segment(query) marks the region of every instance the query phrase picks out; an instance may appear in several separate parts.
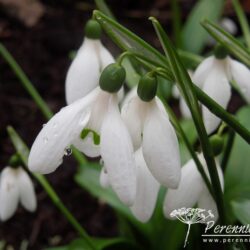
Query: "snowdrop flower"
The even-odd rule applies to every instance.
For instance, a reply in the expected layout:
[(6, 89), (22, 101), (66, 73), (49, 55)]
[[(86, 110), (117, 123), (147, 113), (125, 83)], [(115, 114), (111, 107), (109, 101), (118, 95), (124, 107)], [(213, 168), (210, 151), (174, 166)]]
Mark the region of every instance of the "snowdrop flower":
[(70, 104), (86, 95), (91, 91), (98, 86), (99, 80), (100, 75), (102, 70), (108, 65), (114, 62), (114, 58), (106, 48), (102, 44), (100, 40), (101, 28), (99, 24), (95, 20), (91, 20), (87, 22), (85, 29), (85, 36), (84, 40), (68, 70), (66, 78), (66, 98), (67, 104)]
[[(195, 84), (199, 87), (208, 95), (219, 104), (224, 108), (226, 108), (230, 99), (231, 95), (231, 90), (229, 82), (235, 80), (242, 94), (248, 103), (250, 100), (250, 70), (243, 64), (231, 58), (222, 52), (221, 47), (219, 47), (215, 54), (217, 56), (211, 56), (204, 60), (198, 67), (194, 73), (192, 79)], [(218, 126), (220, 122), (220, 118), (214, 115), (204, 106), (202, 106), (202, 110), (203, 118), (206, 129), (209, 134), (213, 132)]]
[[(136, 170), (136, 195), (134, 204), (130, 207), (131, 211), (136, 218), (140, 221), (145, 223), (150, 219), (153, 213), (156, 204), (158, 192), (160, 187), (160, 185), (152, 175), (147, 166), (145, 161), (143, 157), (142, 149), (140, 148), (135, 152)], [(100, 178), (100, 183), (102, 187), (106, 188), (110, 186), (109, 174), (105, 166), (101, 169)]]
[(155, 97), (157, 85), (155, 77), (150, 76), (150, 73), (142, 77), (139, 83), (137, 92), (140, 97), (136, 96), (122, 106), (122, 116), (126, 124), (132, 138), (135, 152), (138, 148), (142, 147), (143, 156), (150, 171), (157, 181), (166, 187), (177, 188), (180, 180), (180, 176), (181, 172), (180, 167), (180, 161), (178, 141), (174, 130), (162, 105)]
[(0, 178), (0, 220), (5, 221), (12, 217), (16, 210), (18, 205), (19, 201), (26, 210), (33, 212), (36, 210), (37, 204), (34, 188), (33, 184), (28, 174), (24, 171), (22, 167), (14, 168), (10, 167), (6, 167), (2, 172)]
[[(173, 87), (172, 93), (174, 98), (179, 99), (179, 105), (181, 113), (184, 118), (188, 119), (192, 118), (191, 112), (190, 111), (184, 99), (180, 94), (180, 93), (176, 84)], [(193, 72), (190, 70), (188, 70), (188, 73), (191, 79), (192, 79)]]
[[(50, 119), (48, 123), (43, 127), (32, 146), (29, 157), (28, 164), (30, 170), (44, 174), (53, 172), (62, 162), (65, 149), (73, 145), (77, 147), (82, 152), (92, 157), (101, 155), (108, 172), (111, 185), (121, 200), (128, 205), (132, 205), (134, 201), (136, 190), (136, 185), (135, 162), (133, 154), (133, 145), (128, 131), (121, 117), (118, 106), (118, 99), (117, 92), (121, 87), (125, 79), (125, 72), (124, 68), (112, 64), (104, 70), (100, 79), (100, 85), (101, 89), (98, 87), (91, 92), (86, 96), (76, 101), (62, 109)], [(115, 75), (121, 76), (116, 79), (116, 86), (109, 78)], [(95, 145), (95, 137), (100, 136), (100, 145)], [(81, 137), (82, 131), (88, 132), (84, 134), (84, 141)], [(106, 85), (107, 80), (112, 85)]]
[[(173, 210), (178, 209), (183, 207), (192, 208), (197, 202), (197, 207), (202, 209), (211, 210), (215, 217), (216, 221), (218, 217), (218, 213), (215, 201), (209, 192), (199, 172), (193, 159), (190, 159), (182, 168), (182, 172), (180, 184), (178, 188), (174, 190), (175, 189), (168, 189), (165, 199), (164, 204), (164, 213), (167, 218), (171, 218), (170, 214)], [(223, 173), (220, 167), (217, 162), (217, 169), (222, 189), (223, 189), (224, 185)], [(203, 166), (207, 176), (209, 176), (208, 171), (204, 157), (202, 154), (198, 155), (198, 156)]]

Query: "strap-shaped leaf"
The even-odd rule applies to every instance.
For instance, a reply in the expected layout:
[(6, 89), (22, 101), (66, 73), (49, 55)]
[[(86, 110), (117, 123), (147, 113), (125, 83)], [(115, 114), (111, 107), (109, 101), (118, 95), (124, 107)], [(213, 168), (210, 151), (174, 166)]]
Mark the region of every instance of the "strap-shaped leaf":
[(203, 30), (201, 24), (200, 26), (200, 21), (206, 18), (209, 20), (213, 21), (217, 21), (219, 18), (221, 14), (223, 8), (224, 2), (224, 0), (218, 0), (214, 1), (208, 0), (199, 0), (195, 5), (192, 10), (188, 17), (186, 22), (182, 30), (182, 41), (183, 47), (184, 49), (194, 53), (198, 53), (203, 49), (206, 44), (208, 38), (208, 34)]
[(247, 65), (250, 66), (250, 51), (241, 44), (240, 42), (227, 32), (225, 31), (217, 25), (207, 20), (206, 20), (202, 22), (202, 25), (214, 38), (216, 40), (228, 49), (234, 56)]
[(181, 91), (190, 109), (202, 148), (203, 154), (207, 164), (215, 196), (215, 200), (218, 208), (220, 219), (223, 223), (225, 219), (224, 215), (224, 211), (223, 196), (218, 174), (216, 170), (216, 166), (212, 151), (204, 125), (199, 110), (198, 103), (194, 89), (193, 84), (187, 72), (183, 66), (179, 58), (168, 37), (164, 30), (160, 24), (155, 18), (151, 17), (150, 19), (152, 22), (158, 37), (161, 43), (166, 55), (169, 60), (171, 69), (173, 73)]

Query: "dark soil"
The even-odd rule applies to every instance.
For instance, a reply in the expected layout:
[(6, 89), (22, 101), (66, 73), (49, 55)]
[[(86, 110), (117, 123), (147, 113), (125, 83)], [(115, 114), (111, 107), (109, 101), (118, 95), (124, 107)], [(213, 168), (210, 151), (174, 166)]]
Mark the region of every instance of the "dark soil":
[[(43, 0), (42, 3), (45, 7), (45, 15), (30, 29), (4, 9), (0, 9), (0, 39), (24, 70), (41, 95), (51, 108), (55, 112), (65, 105), (64, 92), (65, 75), (70, 62), (69, 53), (79, 47), (83, 39), (83, 31), (84, 23), (91, 15), (94, 5), (92, 1), (69, 0), (53, 1)], [(0, 241), (4, 240), (13, 249), (17, 249), (29, 242), (28, 249), (34, 249), (38, 250), (50, 246), (67, 244), (78, 235), (51, 202), (41, 187), (36, 183), (36, 191), (38, 199), (38, 209), (34, 214), (30, 214), (20, 207), (14, 217), (5, 223), (0, 222)], [(0, 168), (4, 168), (8, 163), (9, 157), (15, 152), (6, 132), (6, 125), (12, 125), (30, 147), (34, 139), (46, 121), (39, 110), (4, 60), (0, 57)], [(117, 235), (116, 217), (109, 207), (99, 202), (76, 185), (73, 178), (77, 166), (70, 156), (55, 173), (48, 175), (48, 178), (66, 205), (90, 234), (97, 237)], [(152, 28), (146, 17), (153, 13), (158, 13), (159, 17), (166, 25), (171, 19), (169, 11), (169, 1), (160, 0), (156, 1), (127, 1), (123, 0), (117, 1), (109, 1), (115, 14), (123, 23), (157, 47), (160, 45), (152, 34)], [(119, 51), (111, 41), (104, 37), (104, 43), (116, 56)], [(188, 13), (194, 1), (184, 0), (182, 6), (184, 14)], [(242, 103), (238, 96), (229, 108), (235, 111)], [(167, 27), (170, 33), (171, 28)]]

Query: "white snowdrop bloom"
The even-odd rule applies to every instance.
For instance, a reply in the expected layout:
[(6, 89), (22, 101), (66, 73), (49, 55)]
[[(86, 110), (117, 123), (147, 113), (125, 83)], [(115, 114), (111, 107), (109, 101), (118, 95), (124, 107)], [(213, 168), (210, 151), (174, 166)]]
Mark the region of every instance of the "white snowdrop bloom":
[[(216, 204), (214, 200), (206, 186), (199, 172), (193, 159), (190, 159), (182, 168), (182, 172), (180, 184), (177, 189), (168, 189), (164, 202), (164, 213), (167, 218), (171, 218), (170, 214), (173, 210), (183, 208), (183, 207), (190, 208), (196, 205), (197, 203), (197, 207), (202, 209), (211, 210), (215, 217), (216, 221), (218, 217), (218, 213)], [(224, 188), (224, 180), (222, 171), (218, 163), (216, 163), (220, 181), (222, 189)], [(202, 154), (198, 155), (201, 162), (208, 177), (209, 175), (205, 160)]]
[(114, 62), (114, 58), (110, 53), (102, 44), (100, 40), (101, 32), (101, 28), (99, 24), (94, 20), (89, 20), (86, 25), (85, 30), (85, 37), (83, 42), (69, 68), (66, 78), (66, 98), (67, 104), (70, 104), (86, 95), (91, 91), (98, 86), (100, 75), (103, 69), (108, 65)]
[(37, 204), (34, 188), (33, 184), (28, 174), (24, 171), (22, 167), (14, 168), (10, 167), (6, 167), (2, 172), (0, 178), (0, 220), (5, 221), (12, 217), (16, 210), (18, 205), (19, 201), (26, 210), (33, 212), (36, 210)]
[(229, 18), (225, 17), (220, 21), (220, 26), (225, 30), (231, 34), (234, 35), (237, 33), (237, 26), (233, 20)]
[[(117, 94), (111, 94), (102, 90), (98, 87), (86, 96), (65, 107), (55, 114), (41, 130), (32, 146), (28, 161), (28, 166), (31, 171), (47, 174), (53, 172), (62, 162), (65, 150), (72, 145), (76, 146), (78, 149), (89, 156), (94, 157), (101, 154), (102, 158), (109, 173), (109, 178), (111, 185), (121, 200), (130, 206), (134, 201), (136, 189), (135, 162), (133, 155), (133, 148), (130, 136), (120, 115), (118, 105), (118, 99)], [(94, 133), (98, 133), (101, 139), (99, 145), (94, 145)], [(89, 129), (90, 132), (84, 140), (80, 138), (81, 133), (84, 129)]]
[(158, 99), (154, 98), (149, 102), (144, 102), (137, 96), (136, 96), (122, 106), (122, 116), (126, 124), (131, 136), (135, 150), (142, 146), (143, 157), (149, 169), (158, 182), (166, 187), (177, 188), (180, 178), (181, 171), (180, 168), (180, 164), (179, 147), (177, 137), (163, 106)]
[[(180, 94), (179, 90), (176, 84), (173, 87), (172, 93), (174, 98), (179, 99), (179, 105), (181, 113), (184, 118), (188, 119), (192, 118), (191, 113), (184, 99)], [(190, 70), (188, 70), (188, 73), (191, 79), (192, 79), (193, 72)]]
[[(231, 95), (230, 81), (234, 79), (247, 102), (250, 102), (250, 70), (243, 64), (237, 61), (232, 59), (228, 56), (223, 59), (217, 59), (214, 55), (204, 60), (198, 67), (194, 73), (192, 79), (195, 84), (199, 87), (208, 95), (219, 104), (224, 108), (226, 108), (230, 99)], [(220, 122), (220, 118), (211, 113), (206, 107), (202, 105), (202, 110), (203, 118), (206, 129), (209, 134), (213, 132), (218, 126)]]

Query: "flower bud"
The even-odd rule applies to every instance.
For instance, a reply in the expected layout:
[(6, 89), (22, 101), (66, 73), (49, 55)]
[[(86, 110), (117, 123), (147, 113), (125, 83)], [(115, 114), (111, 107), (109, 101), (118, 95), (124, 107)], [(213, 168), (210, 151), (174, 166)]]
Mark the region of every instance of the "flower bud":
[(222, 151), (223, 150), (224, 142), (222, 137), (216, 134), (212, 136), (209, 139), (210, 142), (213, 150), (213, 152), (215, 156), (219, 155)]
[(126, 76), (126, 72), (124, 68), (118, 64), (116, 63), (114, 63), (109, 65), (102, 71), (99, 81), (100, 87), (103, 90), (112, 93), (118, 92), (122, 86), (125, 80)]
[(138, 85), (137, 92), (138, 95), (142, 101), (148, 102), (152, 100), (155, 97), (157, 89), (157, 81), (156, 77), (152, 76), (152, 73), (148, 73), (141, 77), (141, 78)]
[(102, 30), (100, 24), (96, 21), (92, 19), (90, 20), (86, 23), (85, 30), (85, 35), (87, 38), (94, 39), (99, 39), (101, 35)]
[(214, 54), (217, 59), (225, 59), (228, 55), (228, 51), (225, 47), (221, 45), (217, 45), (214, 50)]

